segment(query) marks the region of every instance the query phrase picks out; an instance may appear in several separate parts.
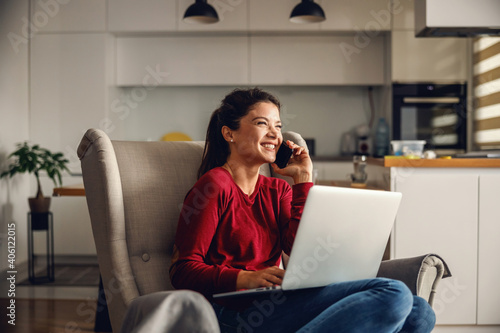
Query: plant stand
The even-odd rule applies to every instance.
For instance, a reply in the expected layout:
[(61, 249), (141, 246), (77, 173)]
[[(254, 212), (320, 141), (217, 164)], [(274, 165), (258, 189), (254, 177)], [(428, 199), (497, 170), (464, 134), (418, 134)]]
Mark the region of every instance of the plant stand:
[[(29, 280), (32, 284), (36, 284), (54, 281), (54, 247), (53, 224), (53, 216), (52, 212), (38, 213), (28, 212), (28, 262)], [(33, 234), (37, 231), (46, 231), (46, 275), (44, 276), (35, 277), (35, 260), (36, 256), (34, 252), (34, 245)]]

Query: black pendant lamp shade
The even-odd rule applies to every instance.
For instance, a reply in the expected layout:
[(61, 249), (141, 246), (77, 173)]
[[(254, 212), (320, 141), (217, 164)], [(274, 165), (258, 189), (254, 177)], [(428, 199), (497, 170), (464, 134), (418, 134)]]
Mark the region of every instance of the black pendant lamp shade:
[(207, 3), (207, 0), (196, 0), (195, 3), (188, 7), (184, 15), (183, 20), (184, 22), (196, 24), (208, 24), (215, 23), (219, 21), (219, 17), (216, 11), (211, 5)]
[(290, 21), (294, 23), (315, 23), (323, 21), (326, 19), (323, 9), (317, 4), (312, 0), (302, 0), (299, 4), (294, 7), (290, 16)]

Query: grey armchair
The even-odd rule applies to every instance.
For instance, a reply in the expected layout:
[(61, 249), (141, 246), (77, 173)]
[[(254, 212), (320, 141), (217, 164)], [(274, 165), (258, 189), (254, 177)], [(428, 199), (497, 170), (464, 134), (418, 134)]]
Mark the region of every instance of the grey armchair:
[[(169, 279), (169, 267), (179, 213), (185, 195), (195, 182), (203, 150), (203, 142), (150, 142), (112, 141), (102, 130), (90, 129), (85, 134), (78, 148), (87, 200), (103, 285), (113, 332), (130, 331), (134, 328), (140, 331), (141, 327), (136, 327), (146, 315), (156, 317), (163, 331), (197, 331), (218, 332), (217, 321), (210, 304), (199, 294), (189, 291), (174, 291)], [(421, 296), (431, 303), (438, 283), (442, 278), (450, 275), (448, 269), (437, 255), (426, 255), (421, 257), (382, 262), (378, 276), (390, 277), (402, 280), (408, 285), (414, 294)], [(297, 133), (287, 132), (284, 137), (304, 146), (304, 141)], [(272, 176), (270, 167), (266, 165), (260, 171), (267, 176)], [(150, 331), (150, 327), (142, 327), (146, 331)]]

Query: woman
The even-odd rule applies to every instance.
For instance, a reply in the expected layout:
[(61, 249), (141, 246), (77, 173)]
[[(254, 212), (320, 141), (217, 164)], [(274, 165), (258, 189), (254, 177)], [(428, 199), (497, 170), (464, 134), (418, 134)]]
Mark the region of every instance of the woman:
[[(236, 89), (224, 98), (219, 108), (212, 114), (207, 132), (205, 148), (197, 182), (187, 195), (180, 216), (174, 250), (174, 257), (170, 271), (172, 285), (178, 289), (190, 289), (200, 292), (211, 301), (223, 332), (325, 332), (431, 332), (435, 321), (434, 312), (423, 299), (412, 295), (407, 287), (399, 281), (381, 278), (333, 284), (325, 287), (300, 290), (251, 298), (241, 298), (230, 301), (214, 301), (212, 295), (216, 293), (253, 288), (280, 285), (285, 272), (278, 267), (282, 250), (289, 255), (308, 192), (312, 185), (312, 162), (306, 150), (292, 142), (282, 143), (280, 112), (280, 103), (274, 96), (256, 88), (247, 90)], [(293, 178), (295, 184), (291, 187), (283, 180), (259, 175), (259, 168), (264, 164), (274, 162), (280, 144), (288, 144), (294, 151), (289, 163), (283, 170), (272, 164), (275, 173)]]

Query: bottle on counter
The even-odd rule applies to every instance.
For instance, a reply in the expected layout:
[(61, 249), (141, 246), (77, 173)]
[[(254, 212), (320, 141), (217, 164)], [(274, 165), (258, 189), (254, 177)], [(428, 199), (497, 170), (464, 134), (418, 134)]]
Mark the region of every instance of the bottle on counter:
[(383, 157), (389, 154), (389, 127), (384, 117), (380, 117), (377, 125), (375, 133), (375, 146), (374, 157)]

